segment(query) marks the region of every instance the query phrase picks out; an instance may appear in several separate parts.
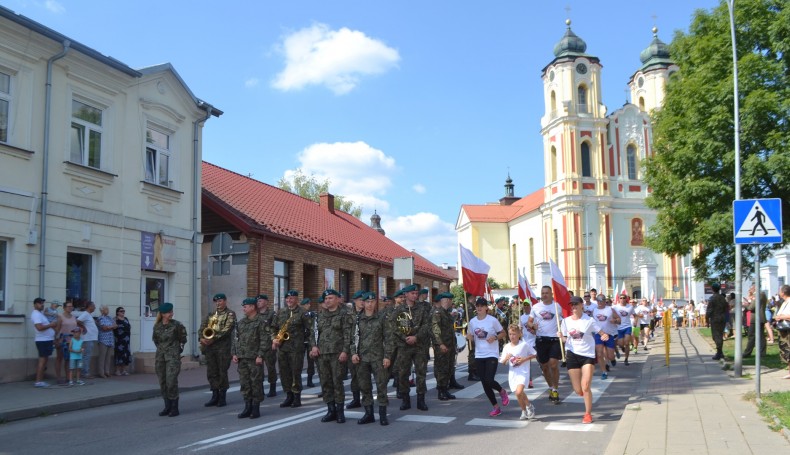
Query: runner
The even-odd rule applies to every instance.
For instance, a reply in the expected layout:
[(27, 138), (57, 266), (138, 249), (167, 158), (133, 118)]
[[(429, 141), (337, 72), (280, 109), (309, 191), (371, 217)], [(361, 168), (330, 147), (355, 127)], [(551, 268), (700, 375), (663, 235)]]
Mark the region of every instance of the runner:
[(593, 310), (593, 318), (607, 335), (609, 335), (606, 341), (596, 334), (594, 335), (595, 345), (595, 353), (601, 372), (601, 379), (606, 380), (610, 369), (608, 361), (614, 366), (617, 362), (614, 358), (615, 340), (620, 322), (620, 318), (617, 312), (610, 306), (606, 306), (606, 299), (599, 295), (597, 306)]
[(506, 391), (495, 379), (499, 355), (499, 347), (498, 340), (504, 338), (503, 328), (497, 319), (487, 314), (488, 308), (488, 303), (484, 298), (480, 297), (475, 301), (477, 316), (469, 321), (467, 336), (468, 341), (475, 344), (475, 362), (477, 372), (481, 379), (485, 393), (494, 408), (488, 415), (492, 417), (499, 416), (502, 412), (494, 393), (494, 389), (500, 394), (503, 406), (508, 406), (509, 398)]
[(634, 313), (637, 318), (640, 329), (640, 335), (643, 342), (643, 348), (646, 352), (648, 350), (647, 345), (649, 341), (650, 329), (651, 310), (646, 298), (642, 298), (639, 305), (634, 309)]
[(613, 307), (620, 317), (620, 323), (618, 327), (617, 338), (617, 345), (624, 353), (625, 358), (624, 363), (627, 367), (629, 364), (629, 358), (631, 351), (630, 347), (632, 342), (632, 322), (631, 322), (634, 311), (633, 307), (626, 296), (620, 296), (618, 304)]
[(541, 291), (541, 301), (534, 305), (530, 314), (527, 324), (528, 328), (536, 331), (536, 346), (537, 358), (547, 383), (550, 388), (549, 399), (556, 404), (560, 403), (558, 388), (559, 376), (559, 363), (562, 356), (560, 341), (557, 336), (558, 320), (562, 315), (558, 313), (558, 306), (553, 300), (553, 292), (551, 286), (542, 286)]
[(522, 411), (520, 420), (528, 420), (535, 417), (535, 412), (534, 407), (530, 402), (524, 390), (530, 378), (530, 363), (531, 359), (536, 357), (535, 349), (521, 338), (521, 331), (518, 325), (513, 324), (508, 329), (508, 334), (510, 342), (504, 345), (500, 359), (500, 363), (509, 365), (509, 374), (508, 378), (510, 390), (514, 392)]

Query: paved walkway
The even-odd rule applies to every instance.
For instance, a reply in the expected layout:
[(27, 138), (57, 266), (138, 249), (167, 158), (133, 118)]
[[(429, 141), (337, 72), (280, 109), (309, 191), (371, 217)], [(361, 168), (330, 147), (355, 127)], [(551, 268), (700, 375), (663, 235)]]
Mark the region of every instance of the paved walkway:
[[(643, 367), (641, 382), (627, 406), (606, 451), (606, 455), (635, 454), (645, 455), (654, 454), (769, 454), (790, 453), (790, 441), (780, 433), (772, 431), (765, 420), (758, 413), (754, 402), (743, 399), (746, 393), (755, 391), (754, 379), (734, 378), (731, 372), (724, 371), (720, 362), (711, 360), (714, 352), (706, 340), (693, 329), (671, 330), (670, 365), (666, 366), (663, 338), (658, 336)], [(790, 380), (781, 379), (788, 370), (762, 369), (761, 392), (790, 390)], [(746, 378), (754, 376), (754, 367), (743, 367), (743, 373)]]

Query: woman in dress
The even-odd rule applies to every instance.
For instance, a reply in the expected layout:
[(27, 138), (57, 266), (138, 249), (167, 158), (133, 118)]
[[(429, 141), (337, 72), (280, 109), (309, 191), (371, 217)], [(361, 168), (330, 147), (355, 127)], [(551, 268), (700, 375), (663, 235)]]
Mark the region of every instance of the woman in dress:
[(567, 368), (574, 392), (584, 398), (585, 412), (582, 423), (587, 424), (594, 422), (591, 414), (592, 408), (592, 400), (591, 383), (595, 369), (595, 343), (593, 335), (598, 334), (602, 341), (607, 341), (609, 337), (601, 328), (596, 320), (583, 313), (583, 300), (579, 297), (575, 296), (571, 298), (572, 312), (571, 316), (562, 320), (561, 331), (557, 335), (562, 337), (565, 344)]
[(116, 310), (116, 318), (115, 322), (116, 326), (114, 330), (115, 344), (115, 365), (116, 369), (115, 376), (125, 376), (129, 374), (128, 367), (131, 361), (130, 343), (131, 327), (129, 321), (125, 316), (125, 309), (119, 306)]
[(100, 309), (101, 315), (98, 320), (98, 326), (99, 330), (97, 348), (98, 346), (98, 357), (97, 376), (106, 378), (110, 378), (110, 372), (112, 357), (114, 350), (114, 331), (117, 326), (113, 318), (109, 317), (109, 309), (107, 305), (101, 304)]
[(503, 328), (497, 319), (487, 314), (488, 307), (487, 301), (483, 298), (478, 298), (475, 303), (477, 316), (469, 321), (467, 335), (468, 342), (475, 342), (475, 365), (477, 373), (480, 377), (485, 394), (494, 408), (489, 414), (492, 418), (498, 416), (502, 412), (494, 394), (494, 389), (500, 394), (503, 406), (508, 406), (509, 398), (506, 391), (495, 379), (499, 356), (499, 349), (498, 340), (504, 338)]
[(159, 308), (153, 331), (152, 339), (156, 347), (155, 368), (165, 406), (163, 410), (159, 412), (159, 416), (168, 416), (173, 417), (179, 415), (179, 404), (178, 377), (181, 367), (181, 354), (187, 339), (186, 329), (183, 324), (173, 319), (173, 304), (164, 302)]
[(530, 402), (524, 390), (530, 379), (530, 363), (531, 359), (536, 358), (536, 352), (533, 347), (522, 339), (522, 332), (518, 324), (509, 325), (508, 334), (510, 342), (504, 345), (500, 359), (500, 363), (509, 365), (509, 374), (508, 379), (510, 388), (514, 393), (520, 406), (522, 411), (520, 420), (528, 420), (534, 418), (535, 414), (534, 406)]
[(67, 383), (66, 379), (62, 379), (62, 375), (64, 368), (68, 376), (70, 355), (68, 346), (74, 329), (78, 328), (77, 319), (73, 314), (74, 305), (72, 300), (68, 299), (63, 306), (63, 313), (59, 315), (55, 330), (56, 334), (55, 344), (56, 352), (56, 379), (58, 384), (63, 385)]

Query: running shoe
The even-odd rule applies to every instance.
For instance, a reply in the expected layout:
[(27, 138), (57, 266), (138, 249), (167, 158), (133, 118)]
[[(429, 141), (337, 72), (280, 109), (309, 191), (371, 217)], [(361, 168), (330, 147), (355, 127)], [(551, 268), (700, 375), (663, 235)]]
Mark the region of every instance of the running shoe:
[(601, 378), (602, 380), (606, 380), (608, 378), (608, 374), (605, 372), (601, 374)]
[(558, 400), (558, 392), (553, 390), (550, 390), (549, 395), (549, 400), (553, 402), (559, 401)]
[(620, 359), (621, 355), (618, 348), (617, 350), (616, 348), (615, 352), (616, 354), (616, 358), (619, 359)]
[(528, 420), (528, 417), (526, 411), (522, 411), (522, 412), (520, 416), (520, 420)]
[(630, 365), (629, 360), (626, 359), (624, 362), (625, 365), (628, 366)]
[[(617, 360), (612, 360), (611, 363), (612, 366), (616, 366), (617, 362)], [(619, 359), (619, 356), (618, 357)]]
[(609, 364), (606, 364), (605, 367), (606, 372), (609, 372), (610, 370), (610, 368)]
[(529, 390), (530, 389), (534, 388), (533, 382), (530, 378), (528, 385)]
[(643, 349), (644, 351), (648, 351), (648, 349), (647, 345), (644, 345)]
[(528, 404), (526, 411), (526, 415), (527, 419), (531, 419), (535, 418), (535, 412), (534, 405), (530, 404), (529, 406)]
[(77, 385), (85, 385), (85, 382), (81, 380), (78, 380), (74, 383)]
[(73, 381), (69, 381), (68, 384), (68, 386), (74, 386), (74, 382)]
[(593, 421), (591, 414), (587, 413), (586, 413), (583, 418), (582, 424), (591, 424)]
[(39, 388), (44, 388), (49, 387), (49, 385), (48, 383), (43, 381), (39, 381), (34, 383), (34, 387)]
[(499, 416), (502, 412), (500, 408), (496, 407), (489, 413), (489, 416), (494, 417)]
[(510, 401), (507, 391), (503, 388), (499, 391), (501, 398), (503, 407), (504, 406), (508, 406)]

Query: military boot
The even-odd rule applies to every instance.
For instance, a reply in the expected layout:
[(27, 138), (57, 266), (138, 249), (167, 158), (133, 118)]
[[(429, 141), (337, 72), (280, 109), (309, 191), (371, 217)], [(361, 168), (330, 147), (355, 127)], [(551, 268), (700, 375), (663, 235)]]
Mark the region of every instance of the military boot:
[(163, 410), (158, 413), (159, 416), (165, 416), (169, 415), (171, 407), (171, 400), (166, 398), (164, 398), (164, 402), (165, 406)]
[(358, 391), (354, 391), (356, 392), (352, 392), (353, 397), (352, 401), (347, 404), (345, 408), (346, 409), (352, 409), (361, 407), (360, 398), (360, 392)]
[(439, 401), (446, 401), (450, 399), (447, 396), (444, 388), (437, 388), (437, 397)]
[(307, 387), (313, 387), (315, 386), (313, 382), (313, 375), (308, 375), (307, 380)]
[(269, 391), (267, 395), (267, 397), (275, 397), (276, 395), (276, 383), (270, 383), (269, 386)]
[(252, 419), (259, 418), (260, 416), (260, 403), (258, 402), (253, 401), (251, 404), (251, 409), (250, 418)]
[(365, 413), (362, 418), (358, 420), (357, 424), (363, 424), (374, 423), (375, 419), (373, 411), (373, 405), (369, 405), (364, 407), (365, 411)]
[(301, 402), (301, 395), (302, 394), (294, 392), (296, 393), (293, 393), (293, 401), (290, 406), (292, 408), (296, 408), (301, 407), (302, 403)]
[(293, 404), (294, 396), (292, 392), (287, 392), (287, 395), (285, 399), (285, 400), (278, 406), (282, 408), (289, 407)]
[(341, 405), (336, 407), (337, 418), (336, 422), (339, 423), (344, 423), (347, 421), (346, 420), (343, 407), (341, 403)]
[(450, 399), (451, 400), (456, 399), (456, 396), (450, 393), (448, 387), (444, 387), (443, 389), (444, 393), (446, 399)]
[(380, 425), (385, 426), (389, 424), (387, 417), (387, 410), (386, 406), (379, 406), (379, 419)]
[(406, 410), (411, 409), (411, 402), (410, 395), (406, 394), (403, 394), (402, 401), (402, 405), (401, 403), (400, 410), (402, 411)]
[(212, 393), (212, 396), (210, 400), (203, 405), (206, 407), (216, 406), (218, 401), (219, 395), (219, 391), (216, 389), (211, 389)]
[(171, 406), (170, 410), (169, 417), (174, 417), (180, 415), (178, 404), (179, 403), (179, 399), (177, 398), (169, 401), (171, 401)]
[(460, 390), (465, 388), (466, 387), (457, 382), (456, 378), (453, 376), (450, 381), (449, 386), (450, 389), (455, 389)]
[(425, 401), (425, 394), (417, 394), (417, 409), (421, 410), (422, 411), (428, 411), (428, 409), (427, 405)]
[(251, 400), (245, 400), (245, 405), (244, 409), (241, 413), (237, 415), (237, 418), (246, 418), (250, 416), (251, 412), (252, 403)]
[(327, 412), (323, 418), (322, 416), (321, 422), (326, 422), (335, 421), (337, 418), (336, 406), (334, 402), (330, 402), (328, 403), (327, 404)]
[(223, 389), (218, 391), (218, 396), (217, 407), (222, 407), (226, 406), (227, 402), (226, 401), (226, 395), (227, 389)]

